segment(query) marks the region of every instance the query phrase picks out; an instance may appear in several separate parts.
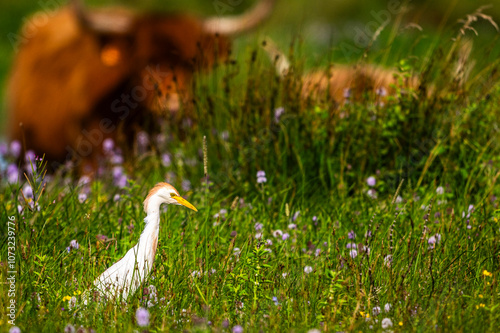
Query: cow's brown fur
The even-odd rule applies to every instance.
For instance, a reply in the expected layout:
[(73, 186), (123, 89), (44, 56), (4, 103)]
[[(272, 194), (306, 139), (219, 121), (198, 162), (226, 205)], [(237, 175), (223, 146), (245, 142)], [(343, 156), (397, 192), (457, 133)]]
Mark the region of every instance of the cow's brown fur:
[[(305, 98), (317, 99), (328, 95), (334, 102), (341, 103), (347, 100), (360, 100), (367, 94), (379, 95), (383, 98), (395, 94), (395, 87), (400, 85), (401, 74), (395, 71), (378, 66), (368, 65), (336, 65), (326, 71), (317, 71), (309, 73), (303, 76), (302, 95)], [(402, 80), (405, 87), (417, 88), (418, 81), (414, 78)]]
[[(189, 95), (190, 80), (195, 71), (210, 68), (215, 62), (228, 54), (230, 45), (228, 37), (206, 32), (200, 19), (184, 15), (136, 15), (129, 33), (98, 33), (82, 25), (72, 7), (66, 7), (54, 13), (50, 21), (38, 29), (19, 50), (14, 62), (8, 86), (9, 130), (11, 139), (20, 140), (27, 149), (31, 149), (40, 155), (45, 154), (48, 160), (60, 162), (74, 158), (95, 169), (97, 158), (101, 152), (102, 140), (107, 137), (116, 138), (118, 127), (125, 128), (124, 134), (130, 138), (135, 133), (126, 128), (146, 123), (149, 116), (153, 124), (160, 113), (177, 110), (182, 99)], [(134, 88), (138, 89), (135, 100), (132, 95)]]
[[(347, 100), (360, 100), (369, 94), (380, 95), (383, 100), (385, 96), (395, 95), (395, 87), (400, 87), (401, 82), (405, 88), (411, 88), (416, 89), (418, 86), (418, 80), (414, 77), (402, 79), (402, 75), (395, 70), (373, 65), (364, 64), (348, 65), (335, 64), (326, 70), (315, 70), (306, 73), (300, 78), (302, 83), (301, 96), (303, 100), (311, 100), (315, 101), (328, 99), (328, 102), (333, 102), (336, 104), (341, 104)], [(262, 46), (275, 66), (278, 75), (283, 78), (289, 73), (290, 67), (287, 57), (278, 48), (271, 39), (267, 38), (263, 41)]]

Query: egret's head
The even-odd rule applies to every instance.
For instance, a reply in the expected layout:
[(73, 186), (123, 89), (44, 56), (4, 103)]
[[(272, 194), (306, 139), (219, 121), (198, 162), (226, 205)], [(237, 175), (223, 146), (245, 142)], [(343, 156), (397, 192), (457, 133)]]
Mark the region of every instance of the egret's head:
[(159, 206), (164, 203), (169, 204), (182, 205), (195, 211), (198, 211), (193, 205), (183, 198), (180, 195), (176, 189), (172, 185), (163, 182), (159, 183), (152, 189), (150, 191), (144, 202), (144, 209), (147, 213), (150, 208), (157, 208), (152, 205), (157, 205), (159, 209)]

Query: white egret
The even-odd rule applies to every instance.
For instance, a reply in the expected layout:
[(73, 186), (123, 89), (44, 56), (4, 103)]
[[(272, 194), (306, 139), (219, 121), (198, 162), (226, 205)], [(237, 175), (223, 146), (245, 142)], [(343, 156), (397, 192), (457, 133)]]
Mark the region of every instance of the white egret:
[(160, 219), (160, 207), (163, 203), (167, 204), (182, 205), (195, 211), (198, 211), (193, 205), (179, 195), (178, 191), (170, 184), (162, 182), (156, 185), (152, 188), (144, 201), (144, 209), (147, 214), (145, 218), (145, 227), (137, 244), (127, 252), (125, 256), (110, 267), (94, 281), (94, 286), (97, 291), (108, 299), (116, 298), (120, 296), (125, 299), (136, 291), (148, 275), (153, 265), (158, 242)]

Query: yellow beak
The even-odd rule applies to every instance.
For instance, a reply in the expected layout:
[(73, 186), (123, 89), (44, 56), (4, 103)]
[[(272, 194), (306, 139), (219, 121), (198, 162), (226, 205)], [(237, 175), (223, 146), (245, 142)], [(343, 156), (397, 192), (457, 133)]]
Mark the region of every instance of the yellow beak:
[(193, 205), (183, 198), (179, 196), (170, 196), (174, 199), (181, 205), (182, 205), (197, 212), (198, 211)]

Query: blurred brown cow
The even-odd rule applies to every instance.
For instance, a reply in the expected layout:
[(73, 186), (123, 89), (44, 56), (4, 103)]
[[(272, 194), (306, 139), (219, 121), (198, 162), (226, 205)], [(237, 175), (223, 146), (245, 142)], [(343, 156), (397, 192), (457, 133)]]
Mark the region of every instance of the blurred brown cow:
[[(301, 94), (303, 99), (318, 100), (325, 99), (325, 97), (334, 102), (334, 105), (341, 104), (349, 100), (360, 100), (365, 96), (371, 94), (385, 100), (385, 96), (394, 95), (397, 89), (402, 83), (403, 87), (416, 89), (420, 83), (416, 77), (403, 78), (401, 74), (397, 71), (379, 66), (365, 64), (351, 65), (333, 64), (326, 70), (316, 70), (305, 73), (301, 80), (302, 85)], [(277, 74), (282, 78), (289, 74), (290, 66), (289, 62), (284, 54), (269, 37), (262, 42), (262, 46), (269, 58), (274, 64)]]
[(242, 33), (260, 24), (271, 13), (275, 0), (259, 0), (254, 7), (241, 15), (200, 19), (187, 15), (165, 14), (141, 14), (120, 8), (86, 9), (77, 1), (53, 13), (48, 23), (40, 27), (20, 47), (14, 62), (8, 87), (8, 103), (10, 139), (20, 140), (25, 146), (40, 155), (45, 154), (53, 167), (66, 160), (72, 159), (91, 170), (96, 169), (96, 160), (101, 152), (103, 140), (108, 137), (116, 138), (118, 125), (129, 138), (134, 137), (138, 126), (147, 124), (154, 125), (165, 112), (176, 111), (189, 94), (190, 81), (195, 71), (208, 69), (219, 59), (223, 59), (228, 55), (230, 44), (229, 37)]

